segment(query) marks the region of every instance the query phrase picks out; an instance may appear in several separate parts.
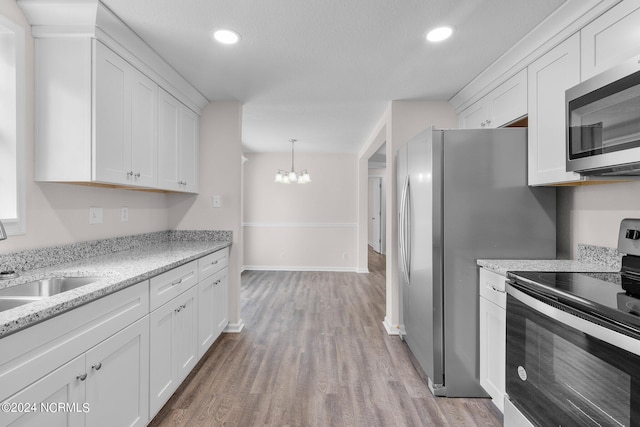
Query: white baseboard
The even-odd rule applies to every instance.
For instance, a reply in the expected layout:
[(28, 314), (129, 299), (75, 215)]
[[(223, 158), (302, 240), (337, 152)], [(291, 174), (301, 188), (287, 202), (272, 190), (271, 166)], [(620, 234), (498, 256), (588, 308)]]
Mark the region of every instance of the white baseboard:
[(383, 322), (382, 322), (389, 336), (390, 335), (400, 335), (401, 333), (405, 336), (404, 330), (404, 326), (402, 325), (395, 325), (390, 322), (389, 321), (387, 317), (386, 316)]
[(357, 268), (356, 271), (358, 273), (370, 273), (369, 269), (367, 268)]
[(242, 271), (248, 270), (259, 271), (310, 271), (343, 272), (356, 272), (360, 273), (361, 271), (355, 267), (329, 267), (306, 266), (266, 266), (250, 265), (246, 265), (242, 267)]
[(242, 319), (240, 319), (240, 321), (236, 323), (228, 323), (228, 324), (223, 331), (225, 333), (240, 333), (243, 329), (245, 325)]

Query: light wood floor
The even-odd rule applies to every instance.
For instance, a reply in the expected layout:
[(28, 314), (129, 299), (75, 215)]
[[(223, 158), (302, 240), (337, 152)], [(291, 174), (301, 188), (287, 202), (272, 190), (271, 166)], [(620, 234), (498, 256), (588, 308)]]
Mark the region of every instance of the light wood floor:
[(502, 426), (502, 417), (488, 399), (434, 398), (413, 365), (406, 345), (396, 336), (388, 336), (383, 327), (385, 296), (384, 257), (370, 251), (370, 274), (323, 272), (246, 272), (242, 274), (241, 310), (246, 326), (240, 334), (223, 334), (152, 422), (151, 426), (383, 426)]

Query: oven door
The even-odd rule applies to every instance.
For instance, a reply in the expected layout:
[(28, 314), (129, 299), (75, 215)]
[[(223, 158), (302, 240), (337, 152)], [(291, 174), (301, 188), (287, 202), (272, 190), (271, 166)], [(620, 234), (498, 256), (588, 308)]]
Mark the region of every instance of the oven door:
[[(640, 341), (570, 313), (571, 309), (553, 301), (542, 302), (546, 297), (532, 294), (514, 284), (507, 287), (507, 321), (506, 390), (510, 403), (535, 426), (640, 426)], [(511, 422), (505, 417), (505, 427)]]

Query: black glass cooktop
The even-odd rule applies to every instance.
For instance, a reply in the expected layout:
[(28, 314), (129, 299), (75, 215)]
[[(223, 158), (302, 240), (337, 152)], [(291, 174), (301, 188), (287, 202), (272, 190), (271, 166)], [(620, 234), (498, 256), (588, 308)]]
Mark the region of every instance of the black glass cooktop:
[(538, 294), (544, 295), (554, 300), (564, 303), (588, 313), (609, 318), (614, 321), (623, 323), (637, 329), (640, 325), (640, 281), (620, 273), (535, 272), (511, 272), (508, 276), (518, 284)]

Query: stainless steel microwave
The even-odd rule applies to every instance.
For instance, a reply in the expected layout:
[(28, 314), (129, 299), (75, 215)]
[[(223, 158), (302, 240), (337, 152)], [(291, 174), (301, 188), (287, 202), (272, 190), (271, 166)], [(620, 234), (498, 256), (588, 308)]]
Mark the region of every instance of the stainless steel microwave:
[(584, 175), (613, 176), (640, 176), (640, 57), (637, 57), (587, 80), (566, 91), (566, 147), (567, 159), (566, 166), (568, 171), (574, 171)]

